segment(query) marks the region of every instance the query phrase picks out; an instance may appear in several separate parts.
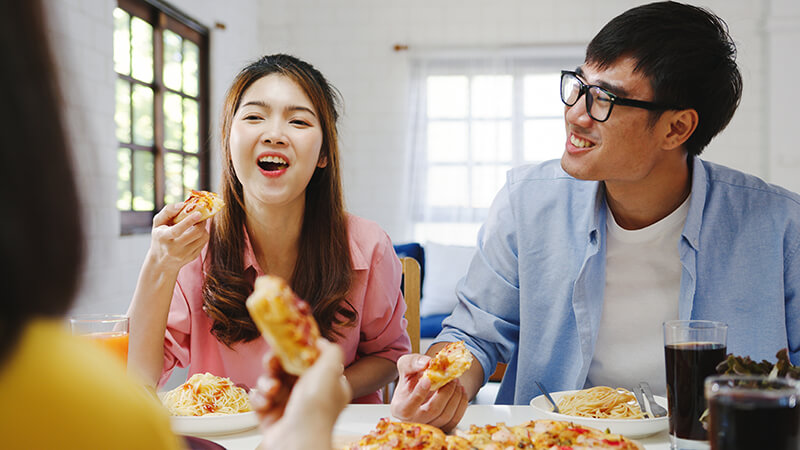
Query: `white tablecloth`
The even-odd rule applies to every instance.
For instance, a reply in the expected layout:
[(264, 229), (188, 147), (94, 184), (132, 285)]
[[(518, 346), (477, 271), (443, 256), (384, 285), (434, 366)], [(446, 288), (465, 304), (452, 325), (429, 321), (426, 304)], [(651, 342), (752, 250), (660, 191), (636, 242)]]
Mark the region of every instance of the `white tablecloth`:
[[(340, 416), (335, 426), (334, 433), (334, 442), (339, 443), (354, 440), (373, 429), (381, 417), (390, 417), (389, 405), (348, 405)], [(503, 422), (509, 425), (514, 425), (533, 419), (530, 406), (471, 405), (467, 409), (465, 414), (458, 427), (465, 430), (472, 424), (484, 425), (492, 423)], [(252, 450), (262, 441), (259, 431), (255, 429), (231, 435), (215, 436), (200, 436), (216, 442), (229, 450)], [(668, 433), (665, 431), (652, 436), (636, 439), (648, 450), (669, 450), (669, 444)]]

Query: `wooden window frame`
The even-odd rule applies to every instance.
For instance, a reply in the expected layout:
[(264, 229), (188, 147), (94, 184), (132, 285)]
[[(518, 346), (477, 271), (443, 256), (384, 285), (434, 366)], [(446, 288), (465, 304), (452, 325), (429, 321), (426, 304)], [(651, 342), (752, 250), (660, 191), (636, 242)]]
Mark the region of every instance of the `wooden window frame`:
[[(146, 85), (153, 90), (153, 145), (149, 146), (118, 142), (115, 152), (120, 148), (129, 148), (133, 151), (150, 151), (154, 156), (154, 211), (120, 210), (121, 235), (126, 235), (151, 232), (153, 216), (165, 206), (166, 175), (164, 161), (167, 151), (164, 146), (164, 125), (163, 100), (165, 92), (172, 92), (184, 97), (184, 93), (168, 89), (163, 82), (163, 30), (167, 29), (198, 45), (198, 93), (196, 97), (198, 104), (198, 151), (194, 153), (171, 150), (169, 152), (198, 157), (198, 179), (200, 189), (208, 189), (210, 184), (209, 167), (209, 98), (209, 32), (206, 27), (177, 10), (168, 4), (157, 0), (118, 0), (117, 4), (120, 9), (149, 23), (153, 28), (153, 82), (148, 84), (116, 72), (117, 78), (127, 82)], [(132, 164), (130, 182), (132, 191), (134, 180), (133, 172), (136, 168)]]

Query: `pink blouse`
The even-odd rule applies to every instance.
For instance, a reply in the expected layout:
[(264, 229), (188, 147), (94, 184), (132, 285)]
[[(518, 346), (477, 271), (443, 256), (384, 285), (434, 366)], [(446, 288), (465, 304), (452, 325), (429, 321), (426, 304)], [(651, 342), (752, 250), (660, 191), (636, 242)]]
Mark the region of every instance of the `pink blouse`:
[[(401, 266), (388, 236), (376, 223), (350, 214), (348, 222), (348, 232), (354, 276), (348, 299), (358, 313), (355, 326), (339, 328), (343, 335), (337, 341), (343, 350), (346, 367), (364, 356), (378, 356), (394, 362), (402, 355), (410, 352), (410, 341), (406, 331), (405, 304), (400, 290)], [(203, 265), (207, 255), (207, 246), (198, 258), (182, 268), (178, 277), (170, 307), (164, 344), (164, 364), (159, 385), (165, 383), (174, 367), (190, 367), (188, 376), (208, 372), (218, 376), (228, 377), (235, 383), (252, 387), (263, 372), (262, 359), (269, 346), (263, 338), (244, 343), (240, 342), (229, 348), (210, 333), (212, 321), (204, 312), (201, 292), (204, 276)], [(254, 256), (250, 242), (245, 232), (244, 268), (251, 281), (263, 273)], [(354, 400), (355, 403), (381, 403), (379, 391)]]

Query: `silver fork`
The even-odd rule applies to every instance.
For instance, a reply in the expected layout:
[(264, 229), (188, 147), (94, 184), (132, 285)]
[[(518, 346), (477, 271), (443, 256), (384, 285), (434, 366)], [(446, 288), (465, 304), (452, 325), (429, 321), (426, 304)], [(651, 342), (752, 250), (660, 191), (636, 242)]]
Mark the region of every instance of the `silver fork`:
[(535, 383), (543, 394), (547, 400), (551, 405), (554, 413), (560, 413), (559, 409), (556, 403), (545, 388), (540, 382), (535, 380)]
[(639, 386), (642, 392), (647, 399), (651, 412), (654, 417), (662, 417), (667, 415), (668, 411), (662, 407), (656, 402), (651, 389), (647, 382), (640, 382)]
[(648, 412), (646, 405), (643, 399), (639, 388), (635, 388), (631, 390), (633, 393), (640, 408), (642, 412), (645, 416), (653, 417), (652, 413)]

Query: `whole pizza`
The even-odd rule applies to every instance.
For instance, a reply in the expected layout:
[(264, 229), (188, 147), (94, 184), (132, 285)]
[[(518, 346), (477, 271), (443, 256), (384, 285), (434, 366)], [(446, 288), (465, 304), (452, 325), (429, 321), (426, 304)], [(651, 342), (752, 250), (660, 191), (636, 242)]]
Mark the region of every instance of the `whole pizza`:
[(405, 449), (430, 450), (484, 449), (488, 450), (515, 449), (570, 450), (596, 449), (643, 450), (643, 446), (622, 436), (575, 424), (571, 422), (544, 420), (536, 420), (513, 426), (508, 426), (503, 423), (481, 426), (473, 425), (466, 431), (457, 431), (456, 435), (448, 436), (437, 428), (429, 425), (404, 422), (393, 422), (386, 418), (382, 418), (375, 429), (355, 443), (345, 446), (343, 450), (355, 450), (378, 449), (382, 450)]

